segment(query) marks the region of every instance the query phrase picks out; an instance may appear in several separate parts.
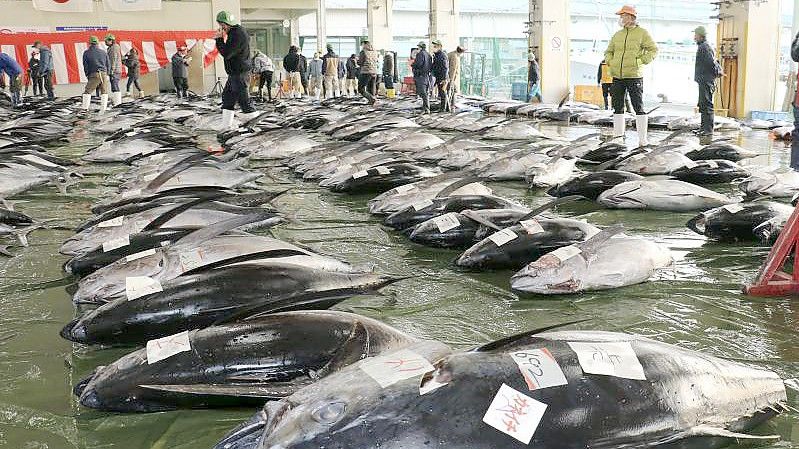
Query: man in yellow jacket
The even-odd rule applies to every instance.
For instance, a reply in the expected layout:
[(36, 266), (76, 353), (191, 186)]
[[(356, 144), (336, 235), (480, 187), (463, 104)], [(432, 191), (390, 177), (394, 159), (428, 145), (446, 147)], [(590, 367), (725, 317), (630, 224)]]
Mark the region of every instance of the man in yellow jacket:
[(605, 56), (613, 81), (611, 92), (614, 114), (614, 137), (623, 136), (625, 131), (624, 104), (625, 94), (629, 94), (634, 109), (636, 113), (636, 126), (639, 136), (639, 146), (648, 145), (647, 133), (648, 118), (643, 109), (643, 80), (642, 67), (654, 60), (658, 51), (657, 46), (647, 31), (638, 25), (636, 8), (625, 4), (616, 14), (620, 16), (619, 23), (622, 27), (610, 40)]

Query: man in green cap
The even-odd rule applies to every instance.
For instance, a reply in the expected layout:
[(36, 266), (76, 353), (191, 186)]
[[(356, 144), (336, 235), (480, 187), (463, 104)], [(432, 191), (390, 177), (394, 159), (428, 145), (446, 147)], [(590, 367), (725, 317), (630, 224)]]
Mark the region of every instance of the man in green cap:
[(96, 36), (90, 36), (88, 49), (83, 52), (83, 63), (84, 73), (87, 79), (87, 84), (82, 97), (82, 108), (87, 111), (89, 110), (92, 92), (99, 88), (101, 105), (100, 109), (100, 113), (105, 112), (108, 102), (108, 89), (109, 85), (108, 72), (109, 68), (108, 53), (98, 48), (99, 40)]
[(426, 50), (426, 44), (423, 42), (419, 42), (418, 47), (419, 50), (416, 54), (412, 67), (413, 76), (417, 95), (422, 99), (422, 114), (430, 114), (429, 93), (430, 79), (432, 67), (432, 58)]
[(233, 126), (235, 104), (238, 103), (243, 113), (250, 113), (255, 112), (248, 94), (247, 77), (251, 68), (249, 42), (249, 37), (246, 32), (236, 21), (234, 16), (226, 11), (221, 11), (216, 15), (216, 20), (220, 27), (217, 31), (216, 38), (216, 46), (224, 60), (225, 70), (228, 76), (222, 95), (223, 129), (229, 129)]
[(715, 59), (714, 52), (706, 40), (707, 33), (705, 27), (699, 26), (694, 31), (695, 34), (694, 39), (697, 45), (697, 49), (695, 65), (695, 73), (694, 78), (698, 85), (698, 107), (701, 117), (701, 123), (699, 133), (700, 143), (707, 144), (712, 141), (714, 121), (713, 96), (715, 89), (715, 79), (721, 75), (721, 69)]
[(109, 66), (108, 74), (111, 91), (110, 97), (113, 106), (117, 106), (122, 102), (121, 91), (119, 87), (119, 82), (121, 78), (122, 68), (122, 54), (120, 46), (117, 44), (115, 36), (109, 33), (105, 37), (105, 43), (107, 47)]

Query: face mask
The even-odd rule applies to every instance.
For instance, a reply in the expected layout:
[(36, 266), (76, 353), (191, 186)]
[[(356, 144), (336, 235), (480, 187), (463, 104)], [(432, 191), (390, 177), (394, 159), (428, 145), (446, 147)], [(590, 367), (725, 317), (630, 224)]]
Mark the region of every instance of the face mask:
[(621, 18), (618, 19), (618, 24), (620, 27), (624, 27), (625, 25), (624, 20)]

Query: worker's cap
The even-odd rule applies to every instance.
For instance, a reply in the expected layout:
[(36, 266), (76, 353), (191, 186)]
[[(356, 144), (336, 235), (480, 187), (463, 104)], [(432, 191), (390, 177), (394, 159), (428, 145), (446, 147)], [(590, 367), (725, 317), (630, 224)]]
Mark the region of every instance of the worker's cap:
[(99, 38), (96, 36), (90, 36), (89, 41), (90, 44), (98, 44), (99, 42)]
[(332, 44), (327, 44), (326, 47), (327, 50), (333, 50), (334, 48)]
[(422, 41), (420, 41), (417, 46), (419, 48), (426, 48), (426, 43)]
[(215, 20), (219, 23), (228, 24), (226, 25), (234, 26), (237, 24), (235, 16), (233, 14), (223, 10), (218, 13)]
[(106, 35), (104, 40), (107, 41), (112, 40), (110, 41), (114, 41), (116, 40), (114, 35), (110, 33)]
[(629, 14), (635, 17), (637, 17), (637, 12), (635, 7), (631, 5), (624, 5), (616, 14), (616, 15)]
[(41, 44), (43, 43), (39, 40), (36, 40), (33, 44), (33, 46), (36, 46)]
[(468, 50), (460, 45), (456, 47), (456, 51), (460, 53), (466, 52)]
[(438, 46), (442, 46), (442, 44), (440, 40), (439, 39), (435, 39), (431, 41), (431, 44), (434, 45)]
[(698, 26), (694, 31), (695, 34), (700, 36), (705, 37), (707, 36), (707, 31), (705, 27), (703, 26)]
[(363, 39), (361, 42), (362, 46), (364, 44), (368, 44), (371, 42), (367, 39)]

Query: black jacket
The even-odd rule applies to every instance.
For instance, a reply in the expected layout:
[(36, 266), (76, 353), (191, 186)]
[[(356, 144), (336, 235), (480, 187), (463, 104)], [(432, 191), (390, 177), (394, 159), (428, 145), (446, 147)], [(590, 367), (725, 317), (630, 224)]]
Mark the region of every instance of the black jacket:
[[(528, 78), (528, 82), (531, 84), (537, 84), (540, 79), (540, 67), (536, 59), (530, 61), (529, 67)], [(600, 68), (600, 78), (601, 76), (601, 66)]]
[(84, 74), (88, 77), (98, 72), (108, 72), (109, 63), (107, 52), (99, 49), (97, 44), (91, 44), (83, 54), (83, 58)]
[(224, 59), (225, 72), (229, 75), (239, 75), (250, 71), (250, 58), (249, 37), (244, 29), (239, 24), (231, 27), (228, 33), (226, 42), (221, 38), (216, 38), (216, 45), (220, 53)]
[(347, 79), (354, 79), (358, 77), (358, 67), (355, 58), (352, 57), (347, 60), (346, 65), (346, 75)]
[(430, 55), (426, 50), (423, 49), (418, 52), (414, 61), (412, 65), (412, 69), (414, 78), (422, 78), (426, 79), (430, 75), (432, 67), (432, 59)]
[(694, 80), (698, 83), (714, 82), (717, 76), (715, 59), (713, 50), (706, 41), (697, 42), (697, 48)]
[(283, 65), (285, 70), (290, 73), (299, 71), (299, 57), (298, 53), (293, 52), (289, 52), (283, 59)]
[(39, 75), (39, 72), (40, 64), (39, 60), (33, 57), (31, 57), (29, 61), (29, 69), (31, 77), (35, 77)]
[(447, 53), (442, 50), (434, 53), (432, 62), (431, 71), (437, 82), (442, 82), (448, 80), (448, 60)]
[(792, 43), (791, 50), (791, 57), (794, 62), (799, 62), (799, 32), (794, 39)]

